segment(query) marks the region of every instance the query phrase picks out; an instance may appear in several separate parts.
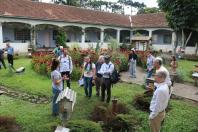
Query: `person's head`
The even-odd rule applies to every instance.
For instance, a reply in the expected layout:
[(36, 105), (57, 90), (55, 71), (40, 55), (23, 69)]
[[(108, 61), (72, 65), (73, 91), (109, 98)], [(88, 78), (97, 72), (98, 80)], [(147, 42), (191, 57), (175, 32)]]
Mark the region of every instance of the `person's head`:
[(69, 50), (65, 49), (63, 51), (64, 56), (67, 56), (68, 55), (68, 51)]
[(56, 45), (57, 49), (59, 46), (57, 43)]
[(108, 64), (110, 61), (110, 56), (108, 55), (107, 54), (104, 58), (106, 64)]
[(104, 56), (102, 54), (100, 57), (99, 55), (98, 62), (100, 63), (104, 63)]
[(165, 80), (167, 75), (165, 71), (160, 71), (156, 73), (155, 76), (155, 81), (158, 83), (163, 83)]
[(84, 59), (84, 62), (89, 63), (91, 62), (90, 56), (86, 56)]
[(147, 55), (149, 58), (152, 54), (152, 51), (150, 50), (147, 51)]
[(172, 61), (176, 61), (176, 58), (173, 54), (172, 59)]
[(133, 47), (131, 50), (132, 55), (133, 54), (135, 54), (135, 49)]
[(6, 47), (10, 47), (10, 43), (8, 41), (6, 44)]
[(161, 67), (162, 63), (162, 58), (160, 57), (156, 57), (154, 61), (154, 66), (157, 70), (158, 69)]
[(53, 71), (57, 69), (60, 63), (58, 59), (53, 58), (51, 66), (51, 71)]

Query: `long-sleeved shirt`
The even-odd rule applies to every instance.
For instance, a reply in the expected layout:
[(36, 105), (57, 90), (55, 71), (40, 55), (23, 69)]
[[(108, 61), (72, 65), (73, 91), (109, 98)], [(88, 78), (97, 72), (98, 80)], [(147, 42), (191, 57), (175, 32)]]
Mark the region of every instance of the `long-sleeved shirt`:
[(170, 75), (168, 71), (164, 66), (160, 66), (160, 68), (156, 70), (156, 73), (160, 71), (162, 71), (166, 72), (166, 76), (167, 74), (165, 81), (165, 83), (169, 86), (171, 86), (172, 82), (171, 81)]
[(158, 114), (166, 109), (168, 105), (168, 102), (170, 98), (169, 94), (169, 90), (168, 86), (165, 82), (163, 83), (158, 83), (157, 88), (154, 93), (150, 104), (150, 110), (151, 112), (149, 116), (149, 119), (154, 119)]
[(64, 72), (69, 71), (70, 73), (70, 75), (73, 69), (72, 58), (68, 55), (66, 56), (62, 55), (59, 57), (60, 63), (60, 72)]
[(97, 72), (103, 76), (103, 78), (110, 78), (110, 76), (112, 73), (114, 69), (114, 66), (112, 62), (107, 63), (109, 64), (104, 63), (103, 65), (102, 63), (101, 69)]
[(149, 70), (149, 71), (153, 69), (153, 65), (154, 61), (155, 58), (151, 55), (147, 57), (147, 70)]

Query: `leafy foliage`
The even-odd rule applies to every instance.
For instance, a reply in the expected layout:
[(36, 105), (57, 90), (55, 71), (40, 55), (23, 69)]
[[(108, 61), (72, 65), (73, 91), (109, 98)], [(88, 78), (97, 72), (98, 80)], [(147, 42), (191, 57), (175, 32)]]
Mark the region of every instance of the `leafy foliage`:
[(69, 127), (71, 132), (101, 132), (102, 130), (102, 129), (99, 124), (91, 121), (85, 120), (73, 120), (71, 121), (70, 121), (67, 123), (67, 127)]
[(56, 43), (64, 47), (65, 48), (67, 48), (66, 41), (66, 32), (65, 34), (64, 30), (59, 30), (57, 35), (56, 38)]
[(198, 13), (197, 15), (198, 8), (198, 4), (197, 0), (162, 0), (158, 0), (159, 6), (166, 14), (168, 22), (169, 22), (170, 27), (177, 31), (181, 30), (182, 29), (190, 29), (194, 28), (198, 26)]
[(161, 12), (159, 8), (155, 7), (147, 7), (143, 8), (139, 9), (140, 10), (136, 13), (138, 14), (142, 14), (155, 13)]

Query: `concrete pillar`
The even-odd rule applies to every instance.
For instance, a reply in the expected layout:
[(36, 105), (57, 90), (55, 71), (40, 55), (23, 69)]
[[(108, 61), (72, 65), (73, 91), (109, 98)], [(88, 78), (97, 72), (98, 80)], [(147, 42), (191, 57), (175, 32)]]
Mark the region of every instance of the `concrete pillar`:
[(85, 43), (85, 28), (82, 28), (82, 31), (81, 42), (84, 46)]
[(152, 37), (152, 30), (149, 30), (149, 37)]
[(101, 46), (104, 42), (104, 29), (101, 29), (100, 36), (100, 40)]
[(2, 23), (0, 21), (0, 45), (4, 44), (3, 43), (3, 36)]
[(31, 39), (30, 43), (35, 49), (36, 47), (36, 35), (35, 26), (33, 25), (31, 26), (30, 35)]
[(116, 38), (119, 44), (120, 42), (120, 30), (118, 29), (117, 31)]
[(131, 30), (130, 33), (130, 43), (133, 41), (131, 41), (133, 37), (133, 30)]
[(172, 39), (171, 43), (173, 55), (174, 54), (176, 53), (176, 47), (177, 49), (176, 44), (176, 33), (174, 32), (172, 32)]

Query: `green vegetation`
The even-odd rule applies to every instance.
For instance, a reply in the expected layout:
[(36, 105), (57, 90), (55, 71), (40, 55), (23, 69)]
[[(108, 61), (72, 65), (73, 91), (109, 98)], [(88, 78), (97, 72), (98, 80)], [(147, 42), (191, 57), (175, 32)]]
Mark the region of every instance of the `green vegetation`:
[(194, 61), (183, 60), (179, 60), (178, 63), (178, 69), (179, 75), (180, 73), (182, 77), (185, 82), (194, 82), (194, 80), (192, 78), (192, 72), (194, 68), (194, 65), (197, 64), (198, 64), (198, 62)]
[[(12, 98), (2, 95), (0, 98), (0, 115), (5, 116), (15, 116), (17, 123), (22, 126), (22, 131), (27, 132), (35, 131), (36, 132), (51, 132), (56, 125), (60, 125), (60, 119), (51, 116), (51, 103), (47, 104), (35, 104), (20, 100)], [(23, 66), (27, 69), (23, 75), (10, 74), (8, 70), (5, 71), (4, 69), (0, 70), (0, 83), (12, 89), (26, 92), (41, 95), (45, 95), (51, 98), (51, 83), (50, 79), (45, 76), (42, 76), (34, 72), (31, 68), (30, 59), (19, 59), (15, 61), (15, 67)], [(198, 107), (182, 100), (173, 100), (170, 102), (171, 110), (167, 113), (165, 122), (163, 127), (163, 131), (168, 132), (195, 132), (198, 128)], [(139, 132), (149, 132), (148, 117), (148, 113), (143, 111), (138, 110), (132, 105), (132, 101), (136, 95), (144, 92), (144, 89), (138, 85), (122, 83), (117, 83), (112, 89), (112, 97), (117, 99), (121, 102), (128, 105), (127, 106), (129, 109), (129, 115), (135, 115), (140, 121), (140, 126), (138, 129)], [(95, 95), (95, 87), (93, 87), (94, 91), (93, 96), (91, 99), (84, 97), (84, 89), (79, 87), (76, 82), (72, 82), (72, 87), (77, 93), (77, 101), (75, 106), (71, 121), (80, 120), (89, 120), (91, 112), (93, 111), (95, 105), (100, 102), (100, 98)]]

